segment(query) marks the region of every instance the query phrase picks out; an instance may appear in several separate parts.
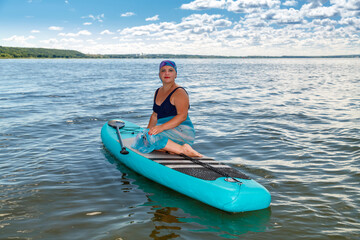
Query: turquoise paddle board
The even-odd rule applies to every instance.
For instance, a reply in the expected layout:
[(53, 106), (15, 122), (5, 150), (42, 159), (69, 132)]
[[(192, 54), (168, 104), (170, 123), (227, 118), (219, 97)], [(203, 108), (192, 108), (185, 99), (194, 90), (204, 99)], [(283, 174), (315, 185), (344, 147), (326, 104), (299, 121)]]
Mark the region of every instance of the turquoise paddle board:
[[(201, 158), (193, 158), (156, 151), (146, 154), (142, 153), (131, 147), (136, 135), (142, 128), (131, 122), (123, 120), (113, 120), (104, 124), (101, 130), (101, 137), (105, 148), (121, 162), (134, 171), (156, 182), (192, 198), (196, 199), (204, 203), (227, 212), (240, 212), (253, 211), (268, 208), (271, 201), (271, 196), (267, 189), (257, 182), (238, 170), (228, 165), (205, 156)], [(119, 130), (119, 134), (117, 133), (116, 124)]]

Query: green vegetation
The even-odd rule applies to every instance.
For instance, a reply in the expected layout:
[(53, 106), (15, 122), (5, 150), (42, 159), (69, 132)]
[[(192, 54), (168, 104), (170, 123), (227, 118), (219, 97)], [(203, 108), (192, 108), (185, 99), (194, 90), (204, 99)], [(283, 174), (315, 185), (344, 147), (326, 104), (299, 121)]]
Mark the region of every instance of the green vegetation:
[(8, 47), (4, 47), (0, 46), (0, 58), (85, 58), (88, 56), (78, 51), (70, 50), (48, 49), (44, 48), (28, 48)]
[(360, 55), (348, 55), (326, 56), (240, 56), (236, 57), (232, 56), (225, 56), (203, 55), (186, 55), (164, 54), (107, 54), (103, 55), (97, 54), (85, 54), (78, 51), (72, 50), (49, 49), (43, 48), (31, 48), (9, 47), (4, 47), (0, 46), (0, 59), (3, 58), (97, 58), (110, 59), (114, 58), (121, 59), (127, 59), (131, 58), (146, 59), (160, 58), (164, 59), (187, 58), (360, 58)]

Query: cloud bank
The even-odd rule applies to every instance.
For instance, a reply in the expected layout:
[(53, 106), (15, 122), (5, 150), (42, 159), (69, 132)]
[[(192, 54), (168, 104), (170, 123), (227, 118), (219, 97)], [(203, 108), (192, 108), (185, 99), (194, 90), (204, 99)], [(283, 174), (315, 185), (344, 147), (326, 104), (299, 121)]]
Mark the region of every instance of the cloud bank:
[[(83, 23), (81, 27), (92, 27), (93, 23), (104, 24), (103, 28), (97, 31), (84, 29), (71, 32), (63, 32), (64, 27), (50, 26), (48, 30), (60, 32), (55, 36), (40, 41), (43, 47), (50, 47), (74, 49), (87, 53), (111, 53), (124, 54), (145, 53), (149, 54), (156, 53), (191, 54), (239, 56), (258, 55), (325, 55), (360, 54), (360, 2), (356, 0), (332, 0), (326, 3), (320, 0), (312, 0), (305, 3), (294, 0), (251, 0), (196, 0), (179, 5), (179, 11), (183, 11), (189, 14), (176, 21), (161, 21), (161, 13), (151, 17), (143, 19), (143, 24), (119, 28), (107, 26), (104, 14), (94, 15), (90, 14), (84, 18), (93, 22)], [(30, 44), (38, 38), (38, 34), (35, 36), (20, 36), (16, 35), (2, 40)], [(138, 16), (133, 12), (120, 13), (120, 17)]]

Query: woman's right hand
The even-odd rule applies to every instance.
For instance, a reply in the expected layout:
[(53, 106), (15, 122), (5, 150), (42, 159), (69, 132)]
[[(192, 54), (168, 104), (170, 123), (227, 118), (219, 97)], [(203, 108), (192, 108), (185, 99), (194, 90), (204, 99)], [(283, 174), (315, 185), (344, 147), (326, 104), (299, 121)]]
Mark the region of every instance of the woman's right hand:
[(157, 125), (157, 126), (150, 128), (149, 132), (147, 133), (150, 135), (155, 135), (160, 133), (165, 130), (163, 129), (162, 125)]

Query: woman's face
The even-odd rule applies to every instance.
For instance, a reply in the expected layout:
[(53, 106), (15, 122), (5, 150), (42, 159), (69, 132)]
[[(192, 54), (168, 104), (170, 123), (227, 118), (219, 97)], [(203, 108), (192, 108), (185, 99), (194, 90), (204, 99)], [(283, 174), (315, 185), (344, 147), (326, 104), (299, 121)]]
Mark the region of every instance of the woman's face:
[(160, 69), (159, 76), (163, 83), (169, 83), (174, 82), (177, 75), (177, 74), (174, 68), (170, 66), (165, 66)]

